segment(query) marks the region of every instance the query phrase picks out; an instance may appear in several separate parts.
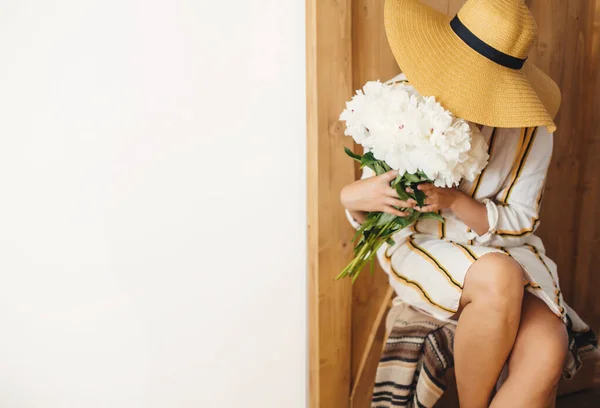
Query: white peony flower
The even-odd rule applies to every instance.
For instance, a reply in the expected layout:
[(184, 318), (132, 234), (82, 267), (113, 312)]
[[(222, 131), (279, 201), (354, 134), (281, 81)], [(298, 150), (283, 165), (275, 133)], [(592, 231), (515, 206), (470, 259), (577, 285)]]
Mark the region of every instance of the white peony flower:
[(423, 172), (437, 186), (450, 187), (459, 183), (464, 178), (472, 182), (488, 163), (487, 146), (479, 130), (476, 126), (456, 117), (431, 96), (423, 97), (411, 86), (407, 84), (386, 85), (377, 80), (366, 83), (347, 104), (340, 117), (346, 124), (345, 134), (351, 137), (367, 151), (371, 151), (376, 159), (385, 161), (391, 168), (398, 170), (400, 174)]

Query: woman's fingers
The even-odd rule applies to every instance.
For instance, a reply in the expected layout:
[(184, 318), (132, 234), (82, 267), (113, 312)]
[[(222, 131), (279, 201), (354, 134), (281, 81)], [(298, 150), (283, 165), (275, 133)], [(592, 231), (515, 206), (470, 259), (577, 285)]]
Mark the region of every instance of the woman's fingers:
[(407, 201), (400, 200), (399, 198), (397, 198), (389, 197), (385, 199), (384, 203), (391, 206), (403, 208), (410, 208), (414, 207), (416, 203), (411, 203)]
[(428, 212), (435, 212), (438, 210), (438, 206), (434, 204), (430, 204), (432, 205), (427, 205), (423, 207), (415, 207), (415, 210), (425, 213)]
[[(397, 199), (399, 198), (397, 191), (393, 188), (389, 187), (387, 187), (384, 192), (386, 196), (391, 197)], [(402, 201), (408, 205), (402, 205), (405, 207), (414, 207), (417, 203), (414, 199), (410, 198), (408, 200), (404, 201)]]
[(404, 217), (410, 215), (406, 212), (403, 212), (391, 206), (387, 205), (383, 207), (383, 212), (392, 214), (400, 217)]
[(398, 194), (396, 190), (393, 188), (389, 186), (386, 186), (384, 192), (385, 195), (389, 197), (393, 197), (398, 198)]
[(433, 197), (429, 196), (427, 196), (424, 201), (424, 204), (428, 205), (431, 204), (436, 204), (437, 200)]
[(387, 182), (388, 184), (396, 178), (398, 174), (398, 171), (396, 170), (391, 170), (381, 175), (381, 178)]
[(417, 188), (421, 191), (426, 192), (435, 189), (435, 187), (430, 183), (421, 183), (423, 184), (419, 184)]

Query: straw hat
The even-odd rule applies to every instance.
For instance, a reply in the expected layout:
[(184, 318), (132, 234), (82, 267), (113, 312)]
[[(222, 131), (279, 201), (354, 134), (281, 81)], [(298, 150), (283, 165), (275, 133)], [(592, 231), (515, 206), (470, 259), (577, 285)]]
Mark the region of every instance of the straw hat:
[(385, 0), (385, 27), (389, 43), (398, 64), (411, 83), (422, 95), (434, 95), (442, 105), (463, 119), (488, 126), (517, 128), (524, 127), (546, 126), (551, 133), (557, 129), (553, 120), (559, 108), (561, 98), (560, 89), (551, 78), (527, 60), (529, 50), (537, 35), (537, 25), (529, 10), (522, 0), (468, 0), (455, 17), (450, 17), (416, 0)]

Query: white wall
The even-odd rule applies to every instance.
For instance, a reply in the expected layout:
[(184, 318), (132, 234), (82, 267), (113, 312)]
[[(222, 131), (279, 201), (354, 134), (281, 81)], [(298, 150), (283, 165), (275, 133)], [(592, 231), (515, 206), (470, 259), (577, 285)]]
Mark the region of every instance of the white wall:
[(305, 259), (305, 164), (304, 1), (110, 0), (2, 0), (0, 10), (0, 406), (4, 408), (117, 408), (304, 407), (306, 402)]

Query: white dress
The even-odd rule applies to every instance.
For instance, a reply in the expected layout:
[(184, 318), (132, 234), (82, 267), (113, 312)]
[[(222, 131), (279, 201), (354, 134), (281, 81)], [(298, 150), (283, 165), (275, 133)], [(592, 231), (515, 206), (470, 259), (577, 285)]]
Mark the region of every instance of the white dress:
[[(489, 225), (489, 231), (480, 237), (449, 210), (440, 211), (445, 223), (434, 220), (421, 220), (393, 235), (394, 245), (383, 244), (376, 255), (384, 271), (389, 275), (390, 283), (400, 299), (441, 320), (448, 321), (457, 312), (466, 274), (470, 266), (480, 257), (491, 252), (499, 252), (511, 256), (522, 266), (524, 273), (524, 283), (526, 290), (542, 300), (550, 309), (566, 323), (572, 319), (580, 331), (588, 328), (564, 302), (560, 289), (556, 264), (546, 255), (542, 240), (534, 234), (540, 222), (539, 217), (546, 177), (552, 153), (553, 137), (545, 127), (527, 128), (501, 128), (485, 127), (481, 130), (489, 146), (490, 162), (475, 182), (464, 182), (458, 187), (465, 193), (486, 205)], [(360, 226), (346, 209), (348, 220), (356, 228)], [(362, 178), (373, 176), (373, 171), (364, 167)], [(402, 74), (390, 81), (406, 80)]]

